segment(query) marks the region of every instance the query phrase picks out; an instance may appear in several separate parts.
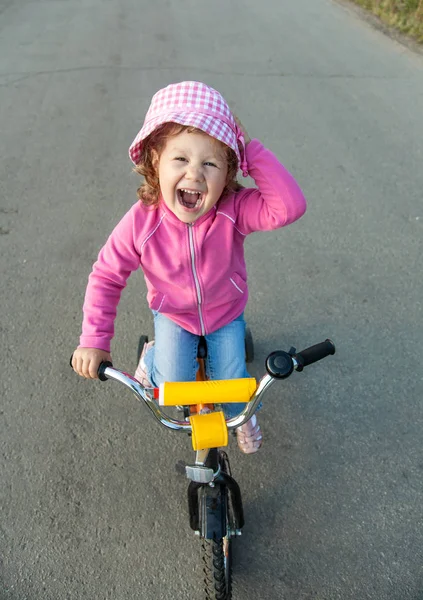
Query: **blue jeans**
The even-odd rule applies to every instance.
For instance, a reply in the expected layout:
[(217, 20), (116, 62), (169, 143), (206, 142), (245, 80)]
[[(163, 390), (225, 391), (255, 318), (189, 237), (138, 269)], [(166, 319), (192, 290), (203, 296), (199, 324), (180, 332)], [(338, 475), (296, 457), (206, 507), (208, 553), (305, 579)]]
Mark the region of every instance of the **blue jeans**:
[[(198, 364), (196, 359), (198, 346), (199, 336), (185, 330), (165, 316), (153, 310), (155, 335), (155, 344), (145, 355), (144, 360), (147, 370), (147, 375), (151, 383), (156, 386), (165, 381), (195, 381)], [(227, 325), (210, 334), (205, 336), (207, 343), (206, 374), (211, 379), (229, 379), (250, 377), (245, 365), (245, 322), (243, 314)], [(227, 418), (237, 415), (245, 407), (245, 403), (229, 403), (221, 405)]]

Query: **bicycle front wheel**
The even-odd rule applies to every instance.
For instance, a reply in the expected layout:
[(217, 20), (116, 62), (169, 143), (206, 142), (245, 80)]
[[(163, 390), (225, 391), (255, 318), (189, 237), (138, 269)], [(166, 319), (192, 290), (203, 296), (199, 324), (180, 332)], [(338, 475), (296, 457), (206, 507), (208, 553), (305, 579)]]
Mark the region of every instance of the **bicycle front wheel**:
[[(217, 494), (212, 504), (215, 508), (220, 505), (220, 519), (222, 519), (221, 527), (217, 527), (213, 535), (207, 538), (203, 536), (201, 549), (205, 595), (206, 600), (230, 600), (232, 596), (232, 556), (231, 551), (232, 533), (235, 527), (232, 503), (227, 487), (218, 485), (215, 489)], [(222, 473), (231, 474), (229, 462), (227, 455), (223, 450), (215, 450), (210, 453), (210, 460), (218, 462)], [(218, 531), (222, 532), (219, 536)]]
[(205, 595), (206, 600), (230, 600), (232, 596), (231, 589), (231, 539), (228, 535), (223, 538), (212, 540), (202, 539), (202, 557), (204, 577)]

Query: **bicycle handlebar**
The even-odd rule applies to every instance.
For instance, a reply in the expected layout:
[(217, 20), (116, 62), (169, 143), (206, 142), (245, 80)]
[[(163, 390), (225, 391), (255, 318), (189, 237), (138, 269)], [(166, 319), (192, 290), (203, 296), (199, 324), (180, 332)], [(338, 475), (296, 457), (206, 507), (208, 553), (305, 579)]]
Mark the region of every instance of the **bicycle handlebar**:
[[(266, 358), (266, 366), (267, 374), (260, 379), (257, 389), (244, 409), (236, 416), (226, 420), (228, 429), (234, 429), (244, 424), (252, 417), (264, 394), (276, 379), (284, 379), (290, 376), (294, 370), (302, 371), (304, 367), (335, 353), (335, 345), (330, 339), (305, 349), (297, 353), (294, 347), (289, 352), (279, 351), (273, 352)], [(158, 421), (169, 429), (191, 433), (192, 429), (189, 422), (171, 418), (161, 409), (155, 400), (154, 389), (145, 388), (132, 376), (117, 369), (109, 362), (100, 363), (98, 371), (99, 380), (104, 381), (111, 379), (118, 381), (133, 391), (138, 400), (143, 400)]]

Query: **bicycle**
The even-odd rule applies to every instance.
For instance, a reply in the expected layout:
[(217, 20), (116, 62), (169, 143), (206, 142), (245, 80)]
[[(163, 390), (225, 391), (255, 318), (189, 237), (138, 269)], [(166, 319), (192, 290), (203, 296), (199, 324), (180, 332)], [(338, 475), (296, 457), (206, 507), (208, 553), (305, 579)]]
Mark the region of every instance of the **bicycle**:
[[(178, 470), (183, 470), (190, 481), (188, 488), (188, 505), (191, 528), (200, 539), (204, 578), (205, 599), (210, 600), (231, 600), (231, 542), (234, 537), (240, 536), (244, 523), (241, 491), (231, 472), (228, 455), (222, 448), (228, 445), (228, 431), (235, 432), (236, 428), (244, 424), (253, 416), (265, 393), (276, 380), (288, 378), (295, 370), (300, 372), (307, 366), (335, 353), (335, 345), (329, 338), (298, 353), (292, 346), (288, 352), (280, 351), (271, 352), (265, 361), (266, 373), (257, 384), (254, 378), (220, 381), (209, 381), (205, 379), (204, 362), (207, 350), (204, 338), (200, 338), (198, 354), (199, 371), (197, 382), (165, 382), (157, 388), (144, 388), (133, 376), (117, 369), (110, 363), (102, 363), (98, 369), (99, 380), (104, 381), (110, 379), (120, 382), (132, 391), (137, 399), (144, 402), (158, 421), (168, 429), (190, 434), (196, 455), (194, 464), (178, 463)], [(219, 405), (226, 402), (245, 402), (247, 406), (236, 416), (226, 420)], [(180, 420), (170, 417), (161, 406), (177, 406), (183, 411), (184, 419)], [(251, 335), (248, 330), (246, 340), (246, 358), (249, 363), (254, 355)], [(138, 355), (146, 338), (141, 336)]]

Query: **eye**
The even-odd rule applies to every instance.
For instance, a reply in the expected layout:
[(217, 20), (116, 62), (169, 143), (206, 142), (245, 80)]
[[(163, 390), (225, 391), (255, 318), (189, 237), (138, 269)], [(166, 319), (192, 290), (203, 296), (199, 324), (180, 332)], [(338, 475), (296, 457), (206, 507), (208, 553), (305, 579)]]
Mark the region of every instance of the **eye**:
[(177, 156), (179, 157), (175, 157), (174, 160), (179, 161), (186, 161), (187, 159), (181, 156)]
[(204, 163), (206, 166), (211, 166), (217, 168), (218, 168), (216, 164), (212, 162), (209, 161)]

